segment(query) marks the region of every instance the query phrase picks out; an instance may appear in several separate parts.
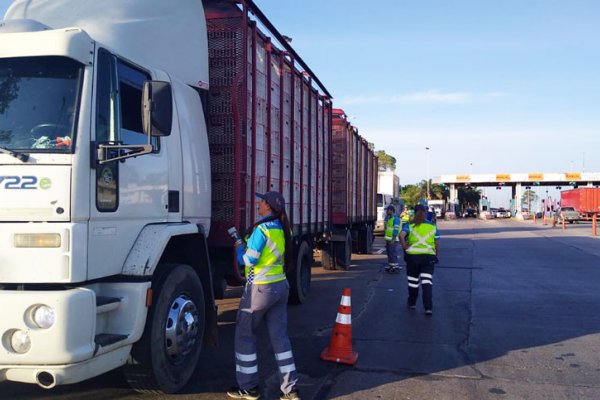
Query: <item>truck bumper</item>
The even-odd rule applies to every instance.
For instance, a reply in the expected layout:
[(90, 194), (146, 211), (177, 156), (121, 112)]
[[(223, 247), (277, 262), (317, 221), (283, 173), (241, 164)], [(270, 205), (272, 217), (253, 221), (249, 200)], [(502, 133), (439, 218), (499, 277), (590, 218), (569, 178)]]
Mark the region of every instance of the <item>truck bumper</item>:
[[(6, 365), (15, 364), (19, 365), (28, 364), (65, 364), (79, 362), (92, 357), (94, 350), (94, 337), (96, 318), (96, 297), (93, 290), (82, 288), (66, 290), (38, 291), (0, 290), (0, 303), (2, 307), (0, 311), (0, 371)], [(36, 308), (43, 305), (49, 307), (54, 311), (54, 323), (46, 328), (40, 328), (34, 320), (33, 315)], [(15, 350), (11, 342), (15, 333), (30, 344), (19, 351)]]
[(90, 378), (109, 371), (125, 364), (131, 350), (131, 345), (129, 345), (91, 359), (83, 362), (64, 365), (38, 365), (34, 366), (20, 365), (0, 365), (0, 381), (6, 380), (27, 383), (35, 383), (44, 388), (50, 389), (57, 385), (77, 383)]

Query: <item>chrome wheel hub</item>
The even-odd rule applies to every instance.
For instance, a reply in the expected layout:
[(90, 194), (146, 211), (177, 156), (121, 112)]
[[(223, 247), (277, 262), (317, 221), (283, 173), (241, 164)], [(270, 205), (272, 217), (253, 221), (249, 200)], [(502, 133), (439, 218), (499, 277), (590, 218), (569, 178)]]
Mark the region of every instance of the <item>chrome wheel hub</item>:
[(179, 363), (191, 352), (196, 343), (198, 334), (199, 316), (198, 311), (194, 303), (185, 295), (181, 295), (173, 301), (170, 307), (165, 327), (165, 346), (167, 354), (174, 363)]

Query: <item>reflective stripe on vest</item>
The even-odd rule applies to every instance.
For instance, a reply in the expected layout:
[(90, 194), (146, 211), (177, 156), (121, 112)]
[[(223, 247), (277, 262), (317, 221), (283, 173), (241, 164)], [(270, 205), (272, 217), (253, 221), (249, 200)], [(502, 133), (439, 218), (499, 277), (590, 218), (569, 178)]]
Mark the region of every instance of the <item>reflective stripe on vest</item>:
[(250, 268), (253, 268), (253, 278), (252, 283), (257, 284), (266, 284), (273, 283), (285, 280), (286, 276), (283, 268), (285, 248), (285, 238), (282, 228), (269, 228), (262, 224), (257, 227), (265, 236), (266, 242), (264, 247), (258, 258), (256, 265), (252, 266), (246, 264), (245, 272), (247, 277), (250, 276)]
[(394, 239), (395, 241), (399, 241), (398, 236), (397, 234), (395, 237), (393, 233), (395, 229), (399, 233), (400, 225), (396, 225), (395, 222), (397, 219), (395, 215), (393, 215), (388, 218), (386, 222), (385, 237), (384, 237), (386, 241), (390, 241)]
[(409, 234), (407, 238), (409, 248), (405, 251), (409, 254), (428, 254), (435, 255), (435, 239), (436, 227), (429, 224), (422, 223), (418, 227), (414, 224), (410, 224), (409, 229)]

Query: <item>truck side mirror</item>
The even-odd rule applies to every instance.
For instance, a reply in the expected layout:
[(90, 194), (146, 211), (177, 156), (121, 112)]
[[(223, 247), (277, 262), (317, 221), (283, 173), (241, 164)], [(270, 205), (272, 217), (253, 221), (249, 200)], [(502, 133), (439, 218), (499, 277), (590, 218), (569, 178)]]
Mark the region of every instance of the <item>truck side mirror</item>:
[(146, 81), (143, 86), (142, 103), (142, 121), (144, 134), (157, 137), (162, 136), (169, 136), (171, 132), (173, 115), (172, 94), (171, 86), (169, 82), (157, 81)]

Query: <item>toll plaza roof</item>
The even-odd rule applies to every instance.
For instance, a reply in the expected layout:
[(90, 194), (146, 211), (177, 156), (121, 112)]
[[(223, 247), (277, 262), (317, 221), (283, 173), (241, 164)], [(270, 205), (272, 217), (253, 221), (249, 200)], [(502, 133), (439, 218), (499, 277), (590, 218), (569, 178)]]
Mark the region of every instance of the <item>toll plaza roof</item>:
[(467, 174), (445, 175), (438, 176), (433, 178), (433, 183), (446, 184), (458, 184), (474, 186), (499, 186), (508, 185), (512, 186), (518, 183), (527, 185), (552, 186), (562, 185), (562, 186), (587, 184), (600, 185), (600, 172), (566, 172), (562, 173), (507, 173), (485, 174)]

